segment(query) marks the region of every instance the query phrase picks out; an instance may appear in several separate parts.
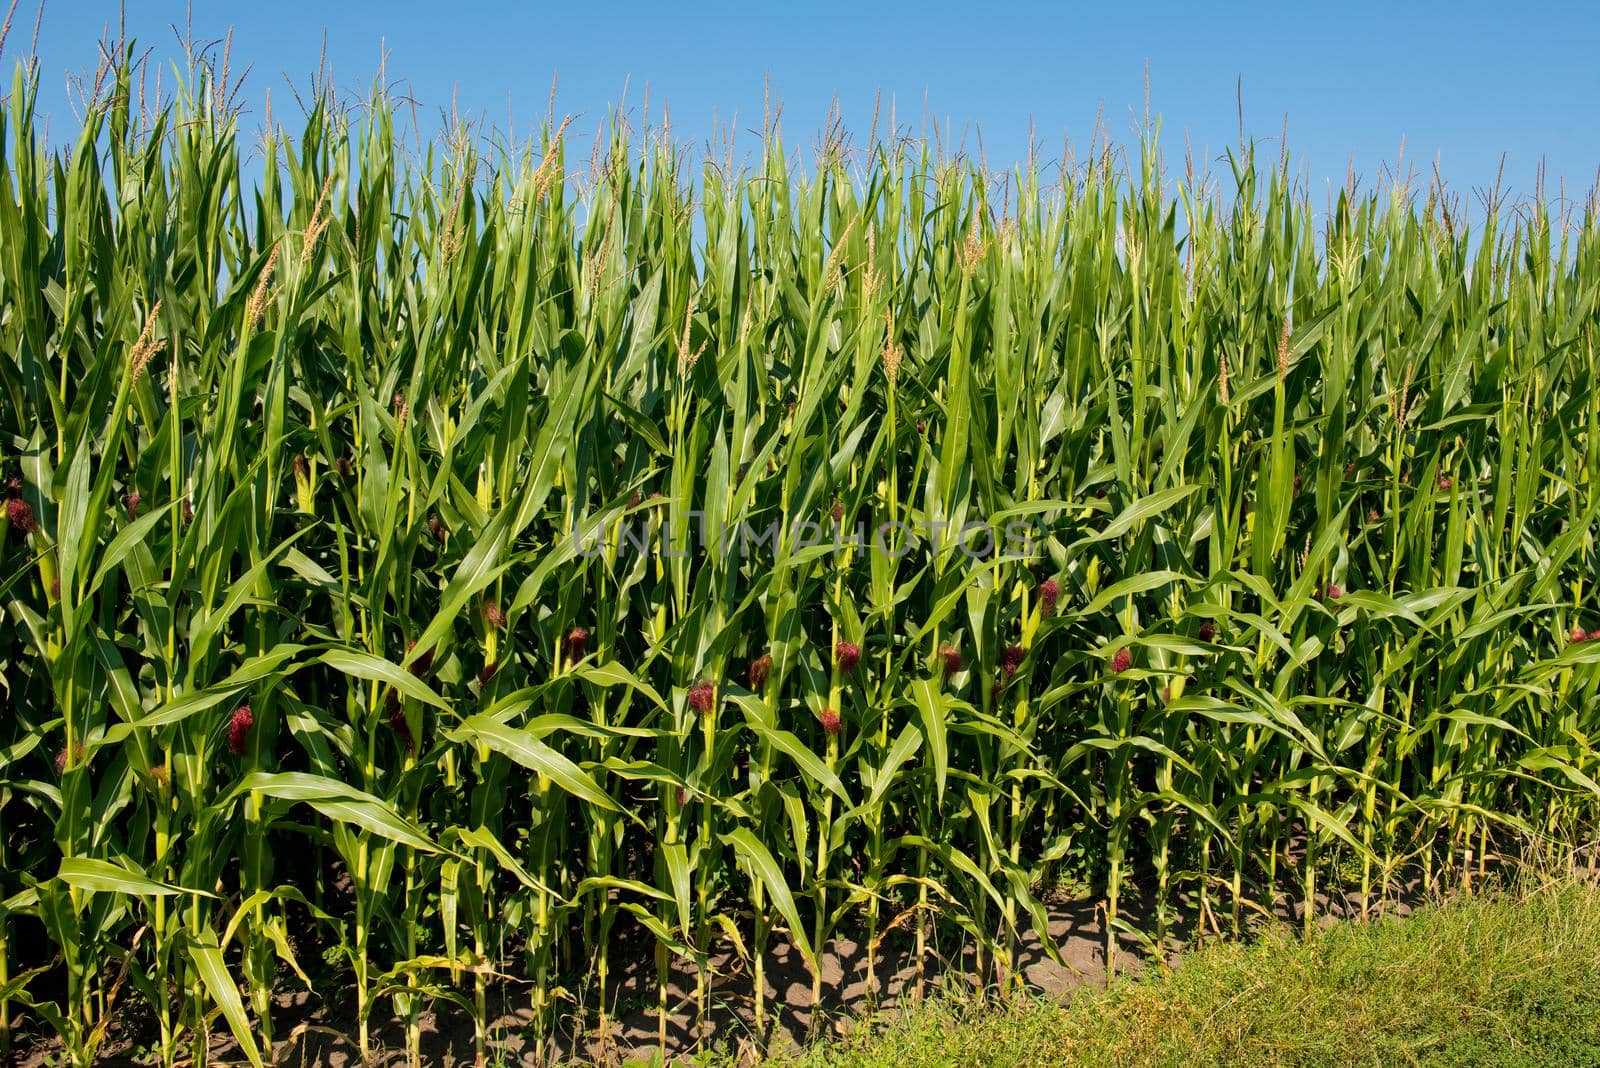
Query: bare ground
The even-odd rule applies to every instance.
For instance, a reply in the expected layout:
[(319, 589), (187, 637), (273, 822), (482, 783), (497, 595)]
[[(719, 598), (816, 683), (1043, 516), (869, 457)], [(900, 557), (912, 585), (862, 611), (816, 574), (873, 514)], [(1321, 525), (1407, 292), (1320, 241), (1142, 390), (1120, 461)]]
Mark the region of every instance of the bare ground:
[[(587, 1006), (583, 1014), (569, 1000), (549, 1036), (535, 1035), (529, 983), (516, 979), (496, 981), (488, 991), (487, 1064), (536, 1066), (571, 1061), (616, 1065), (655, 1059), (662, 1048), (654, 952), (645, 932), (619, 924), (610, 954), (616, 969), (606, 999), (609, 1019), (600, 1027), (594, 989), (571, 992)], [(843, 1033), (873, 1010), (892, 1013), (918, 997), (914, 939), (908, 925), (883, 939), (876, 954), (877, 998), (871, 997), (868, 955), (859, 940), (837, 937), (822, 956), (823, 996), (819, 1007), (812, 1004), (811, 977), (799, 952), (776, 931), (768, 946), (765, 980), (769, 1049), (798, 1044), (810, 1038)], [(753, 973), (749, 962), (729, 947), (711, 956), (707, 1019), (696, 1033), (697, 974), (688, 960), (673, 961), (668, 989), (664, 1048), (669, 1060), (708, 1046), (720, 1047), (747, 1063), (758, 1060)], [(1051, 956), (1031, 929), (1017, 947), (1021, 975), (1034, 992), (1059, 997), (1084, 984), (1103, 985), (1108, 978), (1103, 903), (1095, 898), (1057, 898), (1048, 903), (1049, 933), (1060, 959)], [(349, 1006), (330, 1004), (302, 989), (277, 996), (275, 1064), (343, 1068), (360, 1064)], [(433, 999), (420, 1018), (422, 1064), (450, 1068), (478, 1064), (475, 1032), (468, 1013), (445, 999)], [(971, 941), (957, 941), (945, 930), (942, 941), (930, 940), (922, 971), (922, 990), (973, 988), (980, 982)], [(1157, 960), (1175, 964), (1180, 949), (1196, 940), (1197, 907), (1175, 909), (1173, 929), (1160, 951), (1125, 934), (1118, 941), (1116, 971), (1138, 974)], [(406, 1065), (404, 1021), (389, 1015), (391, 1000), (381, 999), (371, 1019), (372, 1066)], [(145, 1065), (133, 1052), (150, 1037), (148, 1019), (113, 1023), (99, 1063), (110, 1065)], [(51, 1043), (24, 1050), (12, 1060), (18, 1068), (43, 1068), (60, 1055), (59, 1045)], [(245, 1063), (220, 1022), (209, 1051), (212, 1064)], [(1154, 930), (1154, 915), (1140, 901), (1122, 903), (1121, 920), (1135, 930)], [(1319, 897), (1319, 909), (1324, 923), (1360, 912), (1352, 899)], [(1419, 893), (1413, 885), (1385, 910), (1406, 914)], [(1298, 923), (1298, 904), (1281, 898), (1276, 919)], [(1207, 933), (1229, 925), (1226, 917), (1208, 916)], [(991, 960), (983, 977), (992, 985), (997, 978)], [(735, 916), (740, 929), (749, 930), (749, 917)], [(470, 999), (471, 979), (458, 989)]]

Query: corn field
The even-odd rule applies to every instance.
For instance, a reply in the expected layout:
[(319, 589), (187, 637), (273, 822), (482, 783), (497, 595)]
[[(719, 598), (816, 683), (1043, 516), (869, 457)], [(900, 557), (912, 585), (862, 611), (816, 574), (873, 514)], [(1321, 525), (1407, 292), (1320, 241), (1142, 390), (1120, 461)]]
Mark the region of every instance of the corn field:
[(1225, 936), (1282, 909), (1310, 926), (1338, 892), (1373, 912), (1411, 885), (1469, 887), (1509, 842), (1569, 861), (1592, 835), (1600, 802), (1600, 546), (1600, 221), (1594, 202), (1461, 201), (1436, 182), (1316, 193), (1248, 145), (1169, 172), (1152, 128), (1125, 152), (1097, 140), (1081, 160), (994, 173), (946, 145), (892, 135), (852, 146), (835, 128), (799, 152), (770, 123), (751, 153), (685, 151), (669, 129), (611, 120), (590, 147), (553, 120), (524, 145), (455, 125), (428, 140), (382, 91), (347, 109), (317, 86), (294, 121), (250, 134), (209, 66), (155, 101), (128, 52), (106, 70), (69, 148), (47, 148), (32, 77), (18, 71), (0, 125), (0, 533), (0, 1042), (57, 1043), (69, 1063), (90, 1064), (121, 1013), (150, 1019), (152, 1062), (205, 1064), (216, 1037), (259, 1066), (284, 1039), (273, 1001), (320, 969), (352, 993), (351, 1028), (364, 1056), (378, 1019), (402, 1019), (413, 1059), (428, 1006), (470, 1017), (484, 1058), (495, 1004), (521, 1004), (540, 1033), (614, 1020), (620, 938), (644, 939), (664, 1043), (672, 970), (694, 974), (691, 1015), (709, 1013), (722, 960), (749, 978), (756, 1035), (775, 1023), (767, 970), (778, 946), (799, 955), (823, 997), (822, 957), (845, 934), (869, 948), (869, 998), (886, 992), (875, 954), (893, 941), (917, 963), (912, 996), (964, 947), (976, 982), (1016, 989), (1020, 945), (1047, 933), (1050, 895), (1076, 886), (1099, 902), (1108, 947), (1161, 949), (1182, 917)]

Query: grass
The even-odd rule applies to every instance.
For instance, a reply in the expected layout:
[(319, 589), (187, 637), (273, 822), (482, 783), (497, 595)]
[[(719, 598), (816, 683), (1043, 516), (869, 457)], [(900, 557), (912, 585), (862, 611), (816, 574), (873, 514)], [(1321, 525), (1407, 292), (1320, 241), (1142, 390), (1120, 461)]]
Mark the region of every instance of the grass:
[(1421, 908), (1409, 917), (1339, 923), (1308, 936), (1276, 926), (1253, 942), (1216, 944), (1184, 954), (1172, 970), (1115, 980), (1105, 989), (1082, 987), (1067, 1002), (1023, 998), (1003, 1008), (990, 1001), (938, 998), (884, 1025), (771, 1063), (799, 1068), (845, 1068), (856, 1065), (1303, 1065), (1575, 1065), (1600, 1063), (1600, 887), (1570, 878), (1530, 889), (1457, 899)]

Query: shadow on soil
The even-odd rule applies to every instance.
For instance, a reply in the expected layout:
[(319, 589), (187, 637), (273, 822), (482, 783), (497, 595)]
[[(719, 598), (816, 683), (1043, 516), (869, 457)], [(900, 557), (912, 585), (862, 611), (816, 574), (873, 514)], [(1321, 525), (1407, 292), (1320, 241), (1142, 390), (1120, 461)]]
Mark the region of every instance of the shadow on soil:
[[(697, 1029), (697, 973), (688, 960), (673, 961), (662, 1015), (653, 941), (642, 927), (619, 923), (609, 954), (615, 968), (606, 994), (607, 1020), (599, 1024), (598, 993), (592, 988), (568, 991), (567, 1010), (581, 1001), (587, 1012), (558, 1011), (552, 1035), (537, 1036), (530, 1005), (531, 983), (502, 975), (487, 987), (486, 1065), (544, 1065), (574, 1061), (613, 1065), (654, 1061), (663, 1047), (669, 1060), (704, 1046), (719, 1047), (744, 1063), (758, 1060), (753, 970), (747, 958), (726, 947), (709, 959), (705, 1018)], [(930, 939), (919, 978), (913, 932), (907, 923), (883, 938), (871, 962), (861, 941), (836, 937), (821, 958), (823, 987), (820, 1005), (813, 1005), (811, 976), (795, 946), (775, 934), (770, 940), (764, 969), (768, 1049), (798, 1045), (813, 1037), (844, 1033), (871, 1010), (893, 1012), (923, 991), (975, 989), (979, 982), (998, 983), (993, 960), (979, 961), (970, 940)], [(1062, 996), (1084, 984), (1106, 983), (1107, 945), (1102, 901), (1057, 897), (1046, 904), (1053, 955), (1031, 929), (1017, 945), (1018, 968), (1030, 989), (1048, 996)], [(361, 1064), (347, 989), (316, 995), (302, 989), (277, 996), (275, 1065), (345, 1068)], [(1200, 918), (1208, 938), (1231, 928), (1231, 920), (1184, 900), (1174, 911), (1163, 947), (1130, 932), (1155, 930), (1156, 918), (1148, 903), (1134, 898), (1121, 904), (1116, 971), (1136, 974), (1199, 940)], [(429, 1001), (420, 1018), (422, 1064), (444, 1068), (478, 1065), (477, 1039), (469, 1012), (444, 997)], [(371, 1064), (387, 1068), (407, 1064), (404, 1021), (391, 1015), (392, 1002), (385, 997), (370, 1021)], [(98, 1064), (146, 1064), (134, 1051), (151, 1042), (150, 1021), (130, 1018), (114, 1024)], [(1323, 923), (1361, 914), (1355, 898), (1318, 896)], [(214, 1064), (245, 1063), (224, 1028), (212, 1038), (210, 1057)], [(40, 1068), (59, 1056), (59, 1048), (35, 1048), (14, 1059), (15, 1068)], [(1422, 894), (1413, 884), (1382, 906), (1389, 914), (1407, 914)], [(1281, 898), (1275, 911), (1278, 921), (1299, 923), (1300, 904)], [(473, 981), (467, 976), (455, 993), (470, 1003)], [(742, 932), (751, 927), (749, 916), (734, 916)]]

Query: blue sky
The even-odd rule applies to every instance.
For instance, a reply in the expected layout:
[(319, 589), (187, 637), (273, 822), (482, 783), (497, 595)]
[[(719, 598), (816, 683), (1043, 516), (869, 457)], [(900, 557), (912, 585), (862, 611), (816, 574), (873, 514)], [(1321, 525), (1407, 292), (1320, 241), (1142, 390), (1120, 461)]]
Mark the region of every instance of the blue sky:
[[(1584, 4), (1341, 2), (1335, 4), (1077, 3), (1000, 5), (923, 3), (561, 3), (253, 0), (240, 4), (193, 0), (194, 36), (215, 39), (234, 27), (233, 70), (254, 64), (245, 93), (258, 118), (263, 91), (271, 87), (275, 109), (292, 107), (283, 74), (301, 83), (317, 65), (325, 27), (329, 62), (340, 87), (360, 91), (376, 73), (381, 43), (389, 52), (388, 69), (435, 115), (452, 102), (504, 129), (511, 114), (521, 132), (546, 109), (552, 75), (559, 75), (557, 113), (579, 113), (577, 129), (590, 133), (626, 92), (628, 105), (669, 103), (677, 136), (699, 144), (736, 116), (743, 147), (754, 150), (768, 75), (782, 103), (786, 139), (809, 144), (836, 96), (849, 128), (864, 137), (880, 90), (912, 133), (922, 131), (925, 114), (975, 150), (979, 131), (991, 166), (1026, 157), (1030, 119), (1048, 159), (1059, 158), (1063, 135), (1083, 146), (1101, 113), (1115, 138), (1130, 139), (1143, 108), (1145, 65), (1170, 167), (1181, 168), (1185, 132), (1199, 154), (1213, 159), (1237, 138), (1236, 83), (1242, 78), (1245, 129), (1274, 152), (1287, 115), (1290, 149), (1315, 191), (1342, 182), (1349, 158), (1369, 182), (1405, 143), (1405, 160), (1430, 173), (1436, 157), (1449, 184), (1464, 194), (1493, 181), (1504, 151), (1508, 185), (1526, 192), (1543, 156), (1551, 193), (1563, 176), (1570, 195), (1582, 196), (1600, 167), (1600, 14)], [(64, 72), (93, 64), (95, 39), (119, 18), (116, 0), (47, 0), (40, 40), (44, 106), (70, 127)], [(185, 15), (184, 0), (146, 0), (128, 3), (128, 31), (170, 58)], [(27, 52), (37, 0), (20, 0), (3, 66)]]

